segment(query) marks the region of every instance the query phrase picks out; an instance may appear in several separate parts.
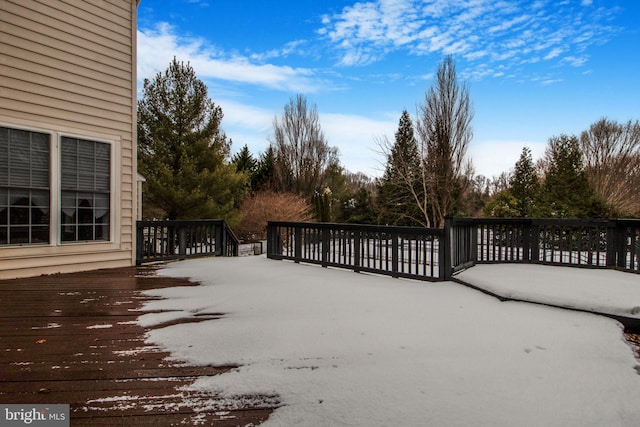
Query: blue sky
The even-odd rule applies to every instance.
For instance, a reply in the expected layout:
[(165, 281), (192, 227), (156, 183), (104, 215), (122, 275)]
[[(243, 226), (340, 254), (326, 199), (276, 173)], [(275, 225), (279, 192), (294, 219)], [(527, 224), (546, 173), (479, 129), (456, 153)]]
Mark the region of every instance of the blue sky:
[(321, 126), (330, 145), (338, 147), (344, 168), (379, 176), (385, 165), (377, 143), (384, 135), (392, 140), (403, 108), (413, 116), (432, 83), (437, 66), (445, 55), (453, 55), (460, 80), (468, 82), (475, 115), (472, 123), (474, 135), (468, 151), (477, 173), (491, 177), (512, 168), (524, 145), (531, 147), (536, 158), (543, 154), (548, 138), (562, 133), (578, 134), (603, 116), (620, 122), (640, 119), (640, 3), (636, 0), (539, 0), (535, 1), (493, 0), (276, 0), (142, 0), (138, 9), (138, 85), (167, 68), (173, 57), (192, 64), (198, 77), (208, 85), (210, 98), (224, 110), (223, 129), (232, 140), (234, 153), (246, 144), (254, 155), (267, 149), (275, 115), (280, 116), (288, 100), (300, 92), (319, 108)]

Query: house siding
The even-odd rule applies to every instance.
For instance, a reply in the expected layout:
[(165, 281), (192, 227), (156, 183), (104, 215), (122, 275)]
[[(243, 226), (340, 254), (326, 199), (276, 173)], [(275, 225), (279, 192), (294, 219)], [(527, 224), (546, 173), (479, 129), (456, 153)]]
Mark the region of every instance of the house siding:
[(134, 245), (136, 209), (135, 113), (136, 109), (136, 0), (1, 0), (0, 5), (0, 125), (16, 126), (62, 134), (72, 134), (87, 138), (107, 139), (114, 144), (114, 191), (113, 242), (40, 246), (0, 247), (0, 278), (15, 277), (130, 265), (135, 263)]

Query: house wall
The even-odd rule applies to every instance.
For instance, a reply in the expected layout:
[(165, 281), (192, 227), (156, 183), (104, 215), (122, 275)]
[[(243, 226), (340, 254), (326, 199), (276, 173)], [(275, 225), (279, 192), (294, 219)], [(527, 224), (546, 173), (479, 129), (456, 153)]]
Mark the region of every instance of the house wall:
[[(0, 246), (0, 278), (27, 276), (131, 265), (135, 264), (135, 223), (137, 206), (135, 124), (136, 108), (136, 0), (1, 0), (0, 5), (0, 125), (50, 133), (54, 144), (59, 135), (70, 135), (112, 143), (112, 238), (110, 242), (65, 244), (53, 241), (50, 245), (30, 246)], [(55, 179), (56, 166), (52, 165), (52, 187)], [(51, 211), (57, 207), (53, 194)]]

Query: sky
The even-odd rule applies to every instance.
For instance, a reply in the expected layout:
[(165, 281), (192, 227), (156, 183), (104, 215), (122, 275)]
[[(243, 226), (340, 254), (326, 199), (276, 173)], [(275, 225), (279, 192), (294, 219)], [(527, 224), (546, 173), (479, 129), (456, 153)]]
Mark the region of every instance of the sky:
[(222, 129), (233, 142), (232, 151), (237, 152), (246, 144), (254, 157), (265, 151), (273, 134), (273, 119), (281, 116), (288, 101), (300, 93), (316, 106), (328, 144), (338, 148), (342, 165), (349, 171), (381, 176), (386, 158), (380, 153), (380, 141), (385, 138), (393, 139), (404, 108), (415, 118), (444, 56), (453, 56), (460, 84), (468, 84), (474, 112), (472, 123), (473, 135), (468, 152), (477, 173), (491, 178), (512, 168), (525, 145), (533, 151), (534, 160), (542, 155), (549, 138), (563, 134), (578, 134), (603, 117), (622, 122), (640, 119), (640, 4), (635, 0), (361, 0), (281, 0), (269, 2), (260, 0), (227, 1), (217, 0), (141, 0), (138, 9), (138, 97), (144, 81), (167, 69), (173, 57), (192, 65), (198, 77), (207, 84), (209, 97), (223, 109)]
[[(631, 345), (625, 341), (620, 323), (602, 316), (520, 302), (502, 302), (477, 290), (450, 282), (422, 282), (267, 259), (263, 256), (193, 259), (169, 264), (159, 274), (193, 279), (202, 285), (145, 291), (156, 298), (146, 303), (138, 324), (151, 328), (146, 341), (169, 351), (173, 359), (196, 365), (239, 366), (228, 373), (201, 378), (183, 390), (184, 404), (196, 410), (218, 411), (245, 396), (255, 396), (254, 404), (260, 405), (260, 396), (276, 396), (281, 403), (264, 426), (521, 426), (636, 426), (640, 417), (640, 365)], [(569, 296), (574, 307), (639, 316), (640, 289), (634, 273), (549, 266), (510, 264), (506, 265), (479, 265), (465, 271), (463, 280), (480, 287), (489, 284), (492, 291), (534, 301), (565, 305)], [(190, 391), (213, 394), (210, 402), (190, 400)], [(125, 395), (108, 399), (121, 405), (130, 405), (137, 396)], [(192, 321), (208, 313), (224, 313), (218, 320)], [(183, 322), (164, 327), (171, 319)]]

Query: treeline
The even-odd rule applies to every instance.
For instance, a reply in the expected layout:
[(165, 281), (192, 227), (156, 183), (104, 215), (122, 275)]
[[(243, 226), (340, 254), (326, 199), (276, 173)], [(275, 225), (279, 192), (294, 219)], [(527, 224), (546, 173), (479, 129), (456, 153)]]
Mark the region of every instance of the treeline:
[(351, 173), (341, 166), (337, 149), (329, 144), (321, 128), (317, 107), (300, 94), (291, 98), (280, 117), (275, 117), (269, 147), (262, 153), (251, 153), (246, 145), (234, 156), (230, 155), (232, 143), (221, 129), (223, 112), (208, 96), (206, 87), (190, 65), (174, 59), (167, 70), (144, 82), (143, 96), (138, 105), (138, 169), (146, 180), (143, 202), (144, 218), (165, 219), (223, 218), (245, 239), (263, 238), (267, 220), (322, 221), (440, 227), (447, 215), (474, 216), (598, 217), (611, 216), (634, 216), (640, 214), (640, 125), (638, 121), (620, 124), (603, 118), (579, 136), (563, 135), (550, 138), (544, 158), (535, 162), (526, 146), (513, 170), (491, 179), (475, 175), (465, 153), (472, 136), (471, 123), (473, 116), (467, 84), (458, 82), (453, 60), (447, 56), (439, 66), (434, 85), (428, 90), (415, 118), (403, 110), (394, 140), (383, 137), (377, 143), (386, 160), (384, 174), (375, 180), (361, 173)]

